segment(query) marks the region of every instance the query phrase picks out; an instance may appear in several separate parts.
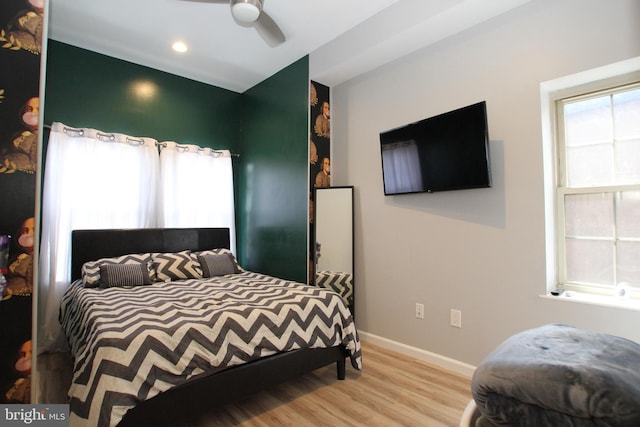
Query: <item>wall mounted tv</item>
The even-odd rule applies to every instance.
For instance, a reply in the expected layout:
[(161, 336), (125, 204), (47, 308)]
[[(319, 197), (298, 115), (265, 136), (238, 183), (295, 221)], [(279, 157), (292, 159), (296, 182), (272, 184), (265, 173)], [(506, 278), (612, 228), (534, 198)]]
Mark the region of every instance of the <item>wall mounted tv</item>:
[(491, 179), (486, 101), (474, 104), (380, 133), (380, 138), (384, 191), (385, 195), (443, 191), (491, 187)]

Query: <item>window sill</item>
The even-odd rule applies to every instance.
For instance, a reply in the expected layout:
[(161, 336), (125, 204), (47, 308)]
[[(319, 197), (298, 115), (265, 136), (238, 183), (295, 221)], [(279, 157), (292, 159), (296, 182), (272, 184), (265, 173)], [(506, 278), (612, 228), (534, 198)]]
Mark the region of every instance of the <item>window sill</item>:
[(587, 304), (609, 307), (640, 311), (640, 300), (636, 299), (624, 299), (611, 296), (596, 295), (583, 293), (572, 291), (565, 291), (561, 296), (555, 296), (550, 294), (540, 295), (541, 298), (559, 301), (563, 301)]

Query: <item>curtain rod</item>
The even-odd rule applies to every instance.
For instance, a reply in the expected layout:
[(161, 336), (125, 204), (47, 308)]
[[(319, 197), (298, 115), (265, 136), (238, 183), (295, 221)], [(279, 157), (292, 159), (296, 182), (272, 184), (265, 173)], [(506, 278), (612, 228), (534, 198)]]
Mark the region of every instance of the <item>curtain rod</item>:
[[(230, 156), (233, 157), (239, 158), (241, 154), (230, 152)], [(53, 125), (49, 124), (44, 124), (43, 127), (47, 129), (51, 129)], [(217, 153), (223, 151), (221, 150), (212, 149), (213, 152)], [(165, 144), (161, 142), (158, 142), (157, 144), (158, 146), (162, 146)], [(75, 130), (76, 129), (72, 128), (65, 127), (65, 129)], [(179, 147), (185, 145), (181, 144), (178, 144), (176, 143)], [(199, 147), (200, 151), (204, 148)]]

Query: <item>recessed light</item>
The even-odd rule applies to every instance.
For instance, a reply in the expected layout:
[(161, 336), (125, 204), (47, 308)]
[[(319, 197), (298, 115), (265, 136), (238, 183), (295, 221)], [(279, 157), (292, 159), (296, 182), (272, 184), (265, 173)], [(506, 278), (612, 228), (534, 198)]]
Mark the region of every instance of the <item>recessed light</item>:
[(184, 42), (180, 41), (175, 41), (172, 46), (173, 50), (177, 52), (182, 53), (186, 52), (188, 49), (188, 47)]

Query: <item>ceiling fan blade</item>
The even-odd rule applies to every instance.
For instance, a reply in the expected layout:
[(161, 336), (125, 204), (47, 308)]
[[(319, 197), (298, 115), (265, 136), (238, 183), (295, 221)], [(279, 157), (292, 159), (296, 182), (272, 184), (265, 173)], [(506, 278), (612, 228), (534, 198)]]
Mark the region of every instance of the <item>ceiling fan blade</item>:
[(255, 22), (254, 28), (270, 47), (276, 47), (286, 41), (286, 38), (282, 31), (272, 18), (263, 10), (259, 17)]

